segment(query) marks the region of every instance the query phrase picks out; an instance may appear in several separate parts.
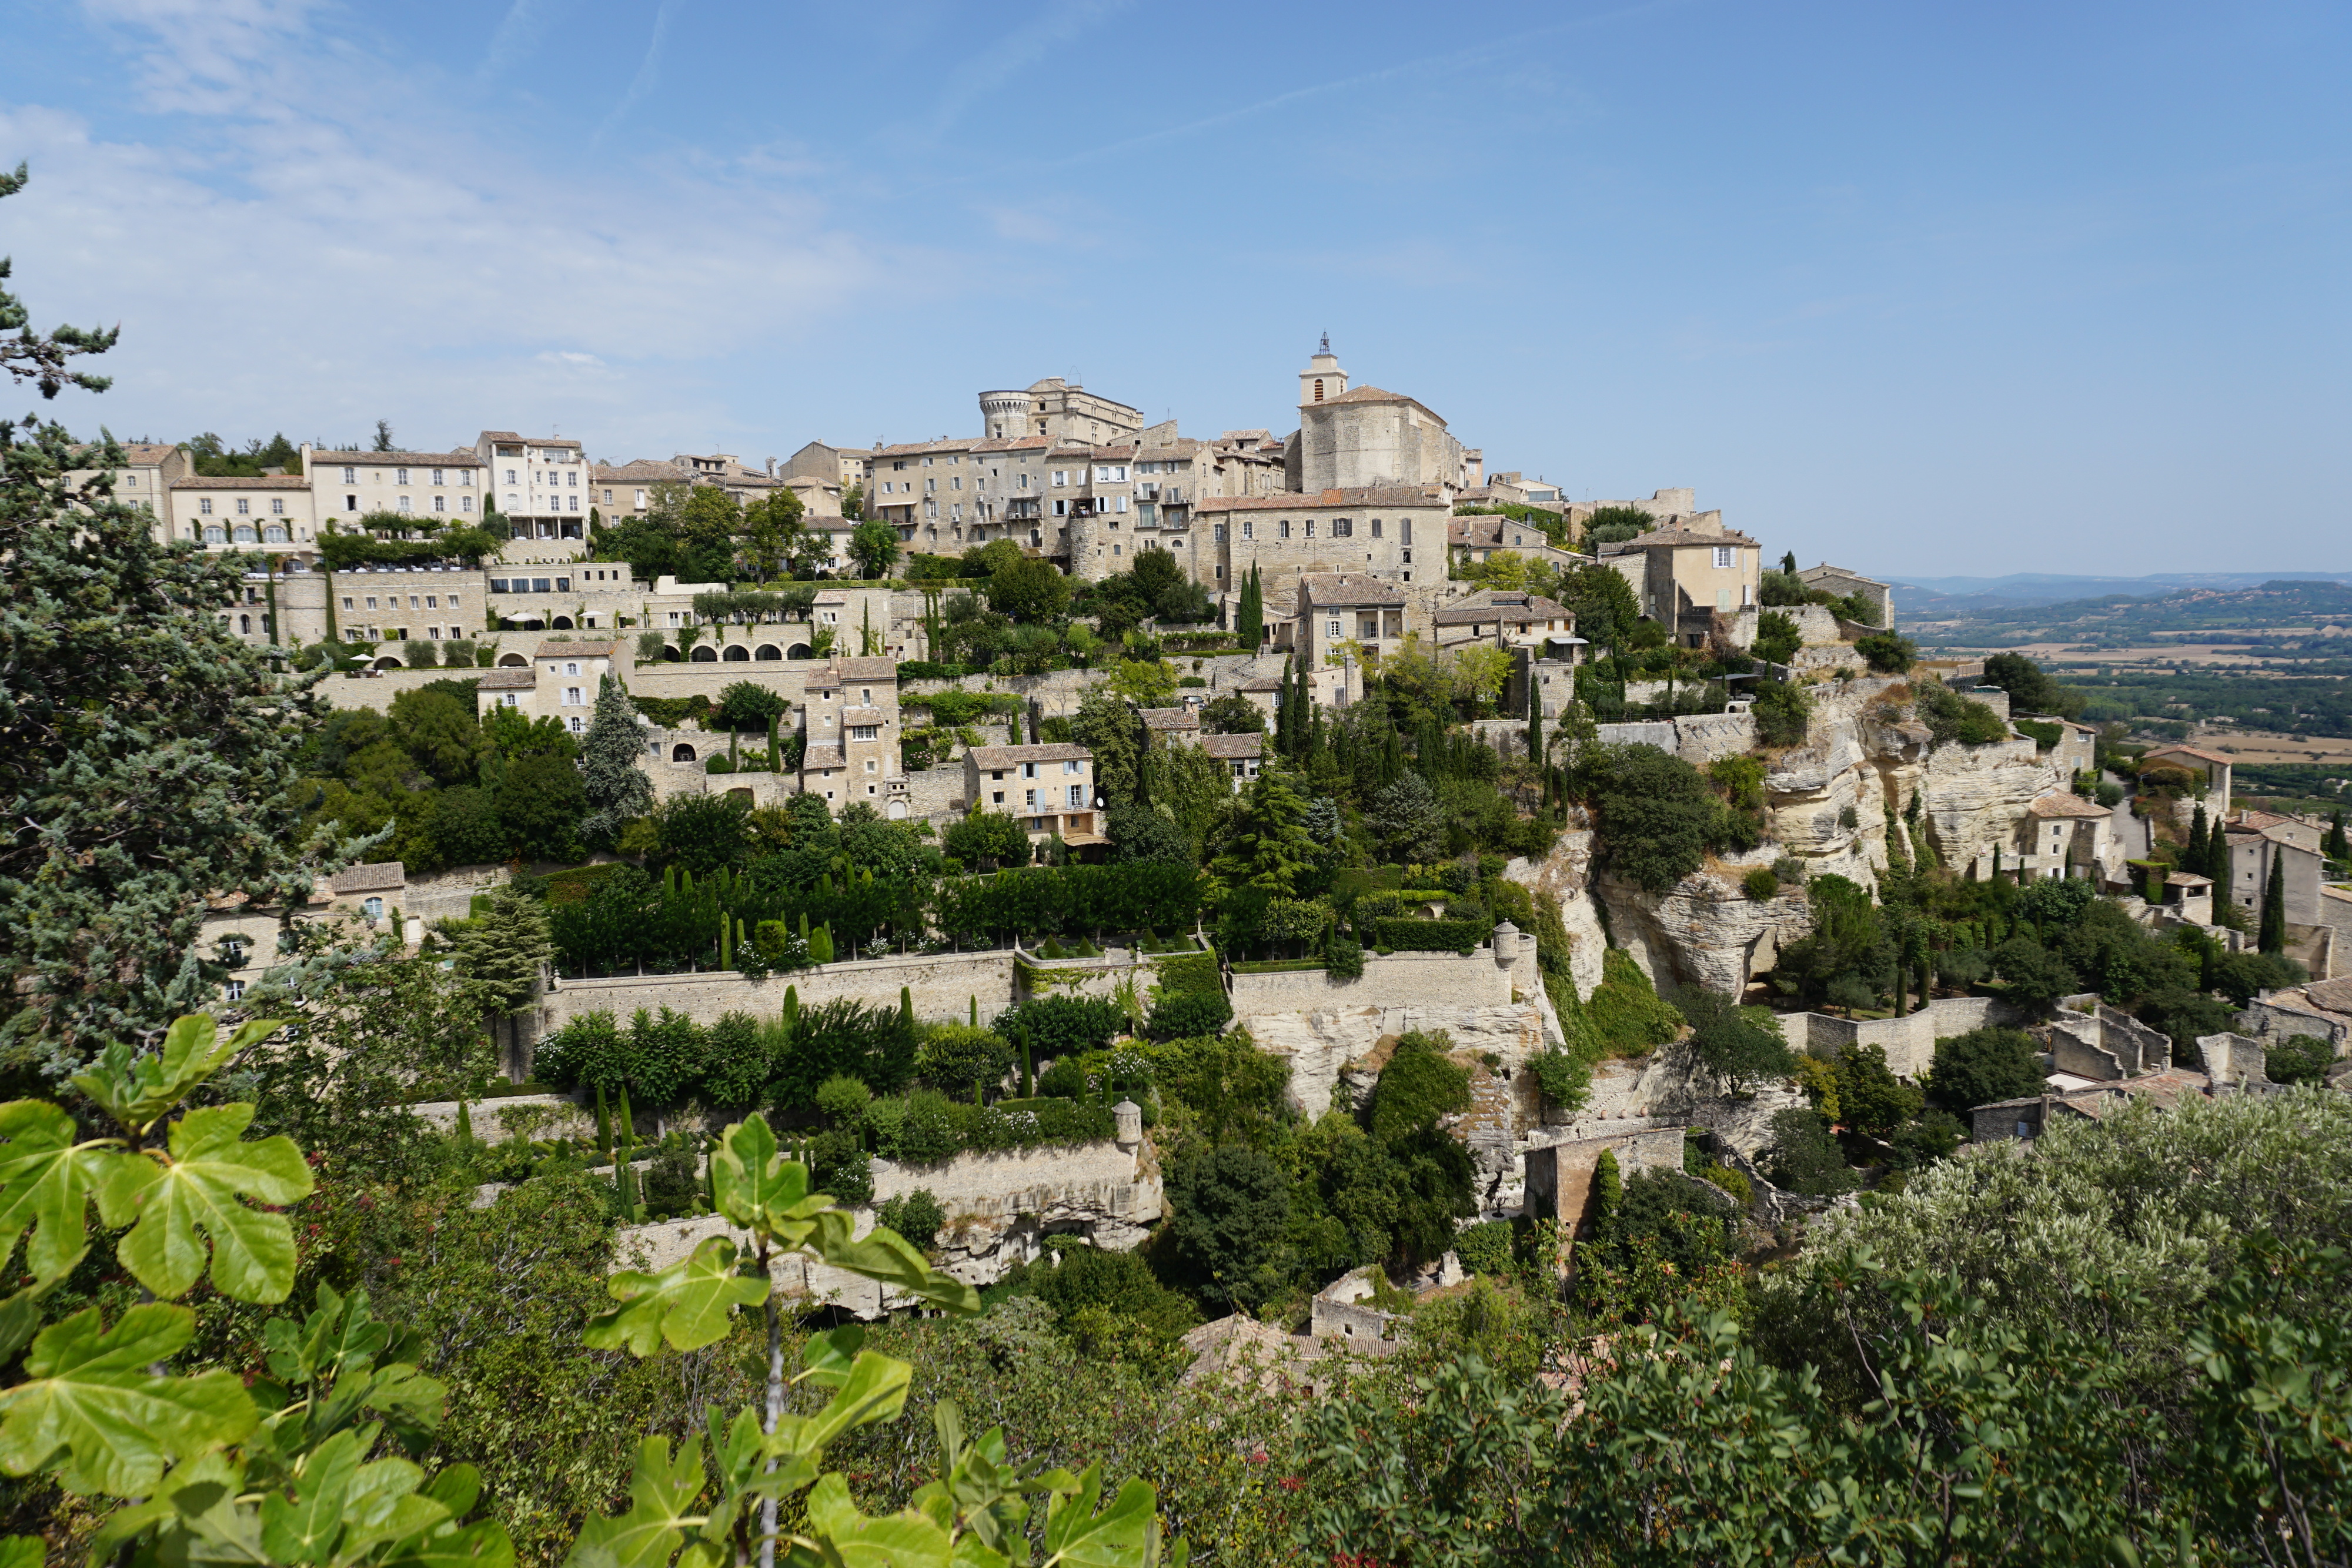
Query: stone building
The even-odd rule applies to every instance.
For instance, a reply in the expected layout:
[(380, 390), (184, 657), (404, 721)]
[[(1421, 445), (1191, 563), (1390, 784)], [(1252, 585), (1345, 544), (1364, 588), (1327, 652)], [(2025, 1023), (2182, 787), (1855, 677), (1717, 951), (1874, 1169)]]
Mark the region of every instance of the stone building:
[(2110, 859), (2111, 811), (2071, 793), (2053, 789), (2033, 800), (2017, 828), (2013, 845), (2020, 881), (2085, 876), (2097, 883), (2105, 880)]
[(1328, 336), (1299, 377), (1299, 429), (1285, 446), (1286, 488), (1310, 494), (1330, 489), (1444, 486), (1454, 491), (1470, 488), (1474, 482), (1470, 455), (1439, 415), (1413, 398), (1370, 386), (1349, 388), (1348, 375), (1329, 349)]
[(966, 811), (1003, 813), (1021, 820), (1032, 842), (1043, 842), (1057, 832), (1066, 843), (1076, 845), (1108, 841), (1097, 828), (1101, 806), (1095, 784), (1091, 750), (1074, 743), (981, 747), (967, 751), (964, 760)]
[(316, 558), (316, 528), (310, 479), (299, 475), (265, 475), (248, 477), (204, 476), (187, 474), (172, 480), (167, 494), (166, 526), (170, 538), (198, 543), (208, 552), (278, 553), (303, 562)]
[(1890, 630), (1895, 624), (1895, 608), (1890, 585), (1842, 568), (1823, 563), (1799, 571), (1798, 578), (1806, 587), (1846, 598), (1860, 598), (1875, 611), (1874, 624)]
[(864, 803), (893, 820), (908, 816), (908, 792), (901, 766), (900, 717), (895, 662), (883, 657), (841, 657), (809, 670), (803, 680), (805, 747), (802, 772), (802, 789), (823, 796), (836, 813), (850, 803)]
[(1261, 770), (1265, 748), (1265, 737), (1259, 733), (1245, 732), (1234, 734), (1213, 734), (1200, 736), (1198, 745), (1205, 754), (1227, 764), (1231, 769), (1234, 792), (1238, 794)]
[(1137, 436), (1144, 427), (1141, 411), (1087, 391), (1078, 383), (1056, 377), (1039, 381), (1022, 390), (984, 391), (978, 394), (983, 432), (991, 439), (1044, 436), (1058, 444), (1110, 444)]
[(1202, 528), (1194, 528), (1192, 550), (1180, 559), (1195, 580), (1214, 591), (1237, 591), (1254, 566), (1260, 571), (1267, 598), (1285, 591), (1285, 580), (1307, 573), (1357, 573), (1397, 582), (1444, 582), (1446, 575), (1444, 541), (1452, 510), (1442, 488), (1390, 488), (1328, 489), (1312, 495), (1285, 494), (1202, 501), (1195, 511)]
[(2142, 766), (2166, 765), (2181, 768), (2201, 783), (2210, 815), (2227, 814), (2231, 793), (2232, 759), (2226, 755), (2180, 744), (2153, 746), (2143, 754)]
[(1727, 616), (1759, 604), (1761, 551), (1756, 540), (1727, 529), (1656, 528), (1618, 547), (1628, 558), (1638, 553), (1644, 566), (1636, 588), (1643, 615), (1661, 623), (1684, 646), (1705, 646), (1717, 614)]
[(478, 452), (461, 449), (446, 452), (366, 452), (316, 448), (306, 443), (301, 447), (303, 476), (311, 513), (320, 527), (356, 532), (361, 517), (373, 512), (418, 517), (420, 528), (478, 526), (490, 504), (489, 465)]
[(1276, 632), (1276, 647), (1301, 655), (1309, 669), (1337, 668), (1345, 681), (1340, 706), (1360, 695), (1362, 679), (1378, 669), (1380, 660), (1402, 646), (1408, 634), (1407, 597), (1398, 588), (1361, 573), (1309, 573), (1299, 578), (1288, 617), (1270, 622)]
[(2248, 915), (2258, 914), (2274, 857), (2280, 862), (2284, 882), (2285, 922), (2291, 926), (2315, 926), (2323, 923), (2321, 899), (2326, 869), (2318, 829), (2298, 820), (2249, 809), (2231, 815), (2225, 831), (2229, 869), (2225, 888), (2214, 895), (2227, 897)]
[(498, 501), (498, 509), (514, 532), (505, 553), (509, 559), (543, 559), (551, 554), (574, 558), (585, 556), (593, 473), (578, 440), (553, 436), (527, 438), (511, 431), (482, 431), (474, 452), (488, 471), (488, 482)]
[[(194, 539), (195, 536), (174, 532), (168, 489), (175, 480), (194, 476), (194, 462), (188, 447), (177, 444), (118, 443), (125, 460), (121, 466), (110, 470), (114, 498), (147, 511), (153, 519), (153, 535), (161, 542)], [(79, 467), (68, 473), (68, 483), (78, 486), (97, 476), (98, 469)], [(95, 449), (86, 447), (81, 450), (86, 454)]]
[(1436, 644), (1443, 649), (1478, 643), (1529, 649), (1533, 657), (1570, 659), (1585, 643), (1575, 635), (1574, 613), (1557, 601), (1522, 591), (1484, 590), (1448, 602), (1433, 613)]

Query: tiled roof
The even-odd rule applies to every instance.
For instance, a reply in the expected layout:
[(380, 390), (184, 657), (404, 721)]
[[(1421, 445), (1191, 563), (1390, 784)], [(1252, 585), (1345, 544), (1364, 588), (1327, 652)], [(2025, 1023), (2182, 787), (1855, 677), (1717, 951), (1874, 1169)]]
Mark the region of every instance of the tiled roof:
[(1559, 619), (1569, 614), (1564, 606), (1548, 599), (1522, 594), (1516, 597), (1491, 598), (1482, 593), (1467, 602), (1436, 612), (1433, 621), (1440, 625), (1472, 624), (1490, 621), (1517, 622)]
[(637, 459), (616, 466), (601, 463), (593, 465), (593, 481), (597, 483), (684, 482), (689, 477), (677, 464), (663, 460)]
[(169, 487), (173, 490), (278, 489), (282, 490), (307, 490), (310, 483), (305, 476), (294, 475), (265, 476), (185, 476), (173, 481)]
[(482, 466), (485, 461), (472, 449), (446, 452), (383, 452), (314, 449), (310, 455), (312, 464), (328, 464), (335, 465)]
[[(129, 465), (159, 465), (176, 449), (174, 445), (163, 444), (116, 443)], [(95, 444), (84, 444), (73, 449), (78, 457), (96, 450)]]
[(2191, 757), (2206, 762), (2230, 766), (2233, 765), (2234, 759), (2231, 757), (2184, 745), (2174, 744), (2151, 747), (2147, 756), (2179, 755)]
[(1237, 760), (1259, 758), (1263, 755), (1264, 736), (1257, 733), (1205, 735), (1201, 738), (1201, 747), (1208, 756), (1228, 760)]
[(1887, 584), (1846, 569), (1821, 563), (1811, 569), (1805, 569), (1798, 573), (1800, 580), (1810, 585), (1818, 578), (1834, 576), (1843, 580), (1875, 587), (1885, 588)]
[(582, 444), (578, 440), (560, 437), (527, 437), (513, 432), (497, 431), (484, 431), (478, 438), (478, 442), (488, 441), (513, 442), (537, 446), (548, 446), (579, 448)]
[(897, 663), (889, 658), (871, 656), (845, 656), (834, 658), (829, 667), (838, 679), (866, 681), (897, 680)]
[(1071, 743), (1043, 743), (1039, 744), (973, 747), (967, 754), (978, 768), (987, 770), (1006, 768), (1022, 763), (1075, 760), (1091, 760), (1091, 752), (1087, 747)]
[(1644, 533), (1624, 543), (1625, 549), (1689, 548), (1693, 547), (1732, 545), (1757, 548), (1758, 540), (1727, 528), (1719, 534), (1676, 528), (1662, 528)]
[(403, 887), (405, 882), (404, 866), (400, 861), (352, 866), (332, 875), (330, 885), (334, 893), (342, 894), (394, 890)]
[(542, 643), (532, 655), (537, 658), (604, 657), (614, 656), (620, 644), (616, 640), (586, 642), (565, 640), (550, 640)]
[(1445, 421), (1418, 400), (1403, 394), (1391, 392), (1367, 384), (1326, 400), (1322, 405), (1307, 405), (1311, 407), (1373, 403), (1404, 403), (1420, 409), (1444, 427)]
[(1307, 603), (1316, 606), (1340, 607), (1404, 605), (1406, 598), (1399, 589), (1371, 577), (1350, 573), (1302, 573), (1299, 581)]
[(1196, 730), (1201, 727), (1197, 711), (1187, 706), (1171, 708), (1139, 709), (1140, 716), (1147, 728), (1157, 731)]
[(2167, 873), (2165, 880), (2167, 885), (2189, 887), (2210, 887), (2214, 884), (2211, 879), (2200, 876), (2175, 872)]
[(1259, 511), (1301, 511), (1324, 508), (1356, 510), (1420, 507), (1443, 507), (1446, 503), (1432, 489), (1418, 486), (1328, 489), (1311, 495), (1296, 491), (1261, 497), (1203, 497), (1195, 507), (1202, 512)]
[(478, 688), (484, 690), (528, 689), (535, 688), (536, 679), (535, 665), (519, 668), (509, 667), (488, 671), (478, 677)]
[(843, 748), (837, 745), (811, 745), (805, 750), (803, 765), (803, 771), (839, 769), (845, 766)]
[(2039, 797), (2029, 805), (2029, 813), (2042, 819), (2103, 819), (2111, 816), (2110, 810), (2070, 793), (2052, 792)]
[(1237, 689), (1244, 693), (1265, 692), (1280, 692), (1282, 683), (1278, 677), (1261, 676), (1253, 678), (1241, 684)]
[(2313, 1006), (2327, 1011), (2352, 1015), (2352, 979), (2332, 979), (2310, 983), (2303, 988), (2304, 995)]

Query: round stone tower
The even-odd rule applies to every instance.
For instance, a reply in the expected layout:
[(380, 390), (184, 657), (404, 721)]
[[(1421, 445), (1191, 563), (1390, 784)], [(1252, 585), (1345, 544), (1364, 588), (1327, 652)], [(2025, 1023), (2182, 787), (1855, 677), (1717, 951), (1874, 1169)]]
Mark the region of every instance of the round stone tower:
[(1025, 434), (1031, 402), (1030, 393), (1018, 390), (982, 391), (979, 395), (983, 434), (988, 438), (1017, 437)]

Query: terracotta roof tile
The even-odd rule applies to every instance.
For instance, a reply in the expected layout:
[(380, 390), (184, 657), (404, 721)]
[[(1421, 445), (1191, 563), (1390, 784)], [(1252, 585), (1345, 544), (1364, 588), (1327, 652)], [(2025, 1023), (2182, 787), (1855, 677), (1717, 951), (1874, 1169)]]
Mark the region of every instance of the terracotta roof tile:
[(307, 490), (310, 485), (307, 476), (294, 475), (244, 476), (191, 476), (173, 480), (169, 487), (173, 490), (276, 489), (280, 490)]
[(1264, 735), (1256, 733), (1208, 734), (1201, 738), (1201, 747), (1209, 756), (1228, 760), (1241, 760), (1263, 757)]
[(985, 770), (1007, 768), (1022, 763), (1079, 760), (1092, 761), (1092, 753), (1087, 747), (1071, 743), (1039, 743), (1041, 744), (973, 747), (967, 754), (978, 768)]
[(333, 874), (329, 884), (336, 894), (400, 889), (405, 884), (404, 864), (399, 861), (352, 866)]
[(2073, 794), (2053, 791), (2037, 798), (2029, 807), (2029, 813), (2041, 819), (2105, 819), (2111, 815), (2110, 810)]

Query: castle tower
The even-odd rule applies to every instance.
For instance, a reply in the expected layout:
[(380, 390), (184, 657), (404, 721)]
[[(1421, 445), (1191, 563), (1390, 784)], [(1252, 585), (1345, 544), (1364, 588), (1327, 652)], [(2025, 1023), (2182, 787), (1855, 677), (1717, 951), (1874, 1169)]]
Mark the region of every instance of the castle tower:
[(1004, 438), (1018, 437), (1027, 434), (1030, 422), (1031, 394), (1024, 391), (1000, 390), (983, 392), (979, 394), (983, 438)]
[(1322, 337), (1318, 351), (1312, 357), (1309, 366), (1299, 373), (1300, 384), (1299, 406), (1303, 409), (1332, 400), (1348, 390), (1348, 376), (1331, 351), (1327, 332)]

